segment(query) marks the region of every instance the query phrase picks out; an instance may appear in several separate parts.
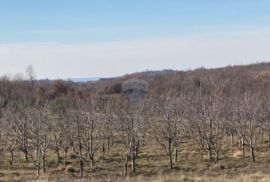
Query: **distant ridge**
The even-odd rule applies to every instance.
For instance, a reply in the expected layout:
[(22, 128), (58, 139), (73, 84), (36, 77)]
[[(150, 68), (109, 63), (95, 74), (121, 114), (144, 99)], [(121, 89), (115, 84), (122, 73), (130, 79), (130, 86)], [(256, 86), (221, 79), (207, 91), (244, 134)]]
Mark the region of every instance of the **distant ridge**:
[(65, 79), (65, 81), (69, 81), (77, 83), (84, 83), (98, 81), (109, 81), (121, 79), (136, 78), (142, 78), (151, 77), (159, 75), (164, 75), (171, 74), (176, 72), (175, 70), (167, 69), (163, 69), (165, 70), (155, 71), (148, 71), (150, 70), (140, 72), (136, 72), (115, 77), (99, 77), (79, 78), (69, 78)]
[(69, 81), (70, 81), (78, 83), (83, 83), (96, 81), (101, 79), (101, 77), (91, 77), (87, 78), (69, 78), (64, 80)]

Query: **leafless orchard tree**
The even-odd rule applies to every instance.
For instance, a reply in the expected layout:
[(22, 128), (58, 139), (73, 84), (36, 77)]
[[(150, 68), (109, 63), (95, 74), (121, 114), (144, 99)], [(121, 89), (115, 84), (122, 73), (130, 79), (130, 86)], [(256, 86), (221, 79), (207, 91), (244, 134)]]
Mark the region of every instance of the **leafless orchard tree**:
[(68, 137), (69, 142), (72, 148), (74, 153), (79, 161), (80, 167), (80, 176), (83, 177), (84, 173), (84, 166), (83, 147), (83, 138), (82, 133), (83, 127), (82, 123), (86, 120), (85, 119), (77, 109), (78, 108), (74, 109), (70, 109), (65, 116), (65, 123), (66, 137)]
[(101, 139), (100, 134), (100, 123), (101, 125), (100, 119), (101, 115), (102, 115), (96, 106), (100, 100), (93, 98), (85, 101), (76, 101), (74, 109), (70, 109), (65, 116), (66, 120), (65, 129), (71, 144), (73, 151), (77, 157), (80, 163), (80, 173), (82, 178), (84, 175), (84, 167), (85, 163), (84, 152), (86, 152), (88, 160), (89, 160), (90, 176), (95, 163), (95, 154), (100, 147)]
[(115, 136), (115, 130), (116, 120), (116, 116), (114, 115), (113, 108), (114, 107), (111, 100), (103, 107), (103, 111), (101, 115), (100, 113), (100, 124), (99, 128), (100, 138), (102, 142), (102, 149), (103, 157), (105, 157), (106, 149), (108, 152), (113, 145), (113, 144)]
[(98, 109), (97, 106), (99, 100), (95, 98), (93, 98), (89, 100), (88, 99), (87, 103), (82, 103), (83, 105), (80, 110), (81, 110), (85, 118), (81, 124), (83, 125), (81, 132), (82, 132), (82, 136), (83, 144), (85, 147), (89, 161), (90, 171), (90, 175), (91, 173), (95, 163), (95, 154), (100, 147), (101, 140), (99, 127), (102, 126), (99, 124), (101, 124), (100, 120), (102, 115)]
[(268, 97), (264, 96), (262, 100), (261, 115), (263, 119), (263, 127), (268, 137), (268, 146), (270, 149), (270, 102)]
[(23, 104), (19, 104), (14, 112), (14, 119), (13, 119), (16, 131), (18, 146), (19, 144), (19, 149), (24, 153), (25, 161), (28, 161), (29, 145), (29, 116), (27, 113), (27, 106)]
[(252, 158), (252, 161), (255, 162), (255, 152), (256, 146), (260, 137), (261, 131), (262, 119), (264, 119), (265, 118), (261, 115), (262, 109), (261, 104), (262, 102), (261, 97), (259, 93), (250, 93), (247, 91), (241, 98), (239, 95), (237, 104), (235, 108), (235, 125), (238, 134), (241, 139), (242, 144), (243, 156), (245, 156), (245, 150), (244, 148), (246, 144), (247, 144), (250, 150), (250, 154)]
[[(221, 99), (215, 90), (215, 87), (211, 87), (211, 85), (206, 86), (201, 84), (198, 89), (196, 94), (189, 98), (192, 100), (190, 105), (191, 113), (189, 113), (190, 125), (191, 129), (193, 130), (196, 135), (197, 142), (199, 143), (202, 149), (208, 152), (209, 161), (213, 161), (215, 155), (216, 163), (219, 159), (219, 155), (222, 149), (223, 139), (225, 135), (225, 124), (224, 120), (220, 116), (221, 110)], [(211, 84), (211, 79), (207, 80), (207, 84)]]
[(5, 138), (5, 121), (4, 121), (5, 119), (3, 114), (3, 110), (1, 107), (0, 112), (0, 157), (1, 155), (0, 159), (3, 160), (3, 154), (5, 147), (4, 147), (5, 145), (5, 141), (6, 143)]
[(170, 167), (172, 170), (173, 166), (173, 154), (175, 151), (175, 163), (177, 162), (179, 146), (182, 141), (183, 135), (184, 137), (185, 108), (185, 102), (183, 98), (179, 97), (177, 98), (169, 96), (165, 96), (167, 97), (155, 99), (157, 100), (154, 101), (157, 102), (154, 108), (153, 120), (152, 123), (154, 123), (154, 134), (157, 141), (164, 149), (166, 152), (170, 160)]
[(118, 118), (117, 129), (118, 132), (124, 147), (126, 151), (125, 158), (126, 158), (125, 165), (124, 163), (125, 169), (124, 174), (127, 175), (127, 171), (128, 163), (129, 159), (131, 159), (132, 165), (132, 172), (136, 172), (136, 159), (138, 158), (139, 154), (140, 151), (145, 144), (148, 131), (148, 123), (149, 125), (148, 118), (149, 120), (147, 105), (145, 101), (141, 101), (141, 102), (135, 104), (130, 101), (129, 99), (125, 98), (125, 99), (118, 103), (117, 113), (116, 114)]
[(13, 114), (9, 111), (6, 110), (5, 113), (4, 117), (2, 119), (2, 128), (3, 126), (2, 137), (4, 138), (2, 138), (4, 142), (3, 145), (4, 150), (8, 151), (10, 153), (10, 157), (9, 162), (10, 166), (13, 167), (14, 157), (14, 153), (15, 151), (18, 147), (17, 137), (16, 130), (14, 123), (13, 117), (12, 116)]
[(67, 136), (68, 136), (67, 132), (68, 132), (67, 128), (67, 124), (69, 124), (70, 123), (66, 123), (65, 114), (66, 116), (69, 109), (70, 100), (59, 99), (61, 100), (56, 100), (50, 104), (50, 114), (52, 115), (50, 124), (51, 126), (51, 133), (52, 137), (50, 145), (50, 148), (56, 153), (57, 157), (57, 163), (58, 165), (61, 161), (61, 151), (65, 152), (64, 153), (64, 158), (68, 157), (67, 156), (68, 150), (70, 147), (70, 142)]
[(41, 166), (44, 173), (45, 171), (46, 173), (46, 155), (48, 148), (49, 150), (50, 138), (51, 140), (50, 135), (51, 128), (50, 128), (48, 111), (46, 109), (42, 108), (36, 108), (28, 111), (29, 118), (29, 134), (31, 150), (30, 156), (33, 162), (37, 169), (37, 174), (39, 177)]
[(8, 141), (8, 145), (11, 147), (9, 148), (7, 148), (7, 141), (5, 140), (10, 139), (10, 136), (6, 129), (10, 129), (8, 121), (9, 121), (10, 117), (7, 113), (8, 108), (7, 108), (13, 93), (13, 85), (9, 76), (4, 76), (0, 78), (0, 123), (1, 127), (0, 132), (0, 150), (1, 154), (5, 149), (9, 149), (12, 150), (11, 163), (10, 163), (12, 167), (13, 161), (13, 143), (9, 142)]

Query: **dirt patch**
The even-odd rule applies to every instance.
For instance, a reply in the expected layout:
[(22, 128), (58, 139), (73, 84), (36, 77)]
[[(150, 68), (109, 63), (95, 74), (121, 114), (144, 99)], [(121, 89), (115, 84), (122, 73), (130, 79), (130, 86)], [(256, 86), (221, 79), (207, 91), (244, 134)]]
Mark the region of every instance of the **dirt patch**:
[(233, 152), (232, 155), (233, 157), (238, 158), (242, 156), (242, 152), (239, 150), (237, 150)]

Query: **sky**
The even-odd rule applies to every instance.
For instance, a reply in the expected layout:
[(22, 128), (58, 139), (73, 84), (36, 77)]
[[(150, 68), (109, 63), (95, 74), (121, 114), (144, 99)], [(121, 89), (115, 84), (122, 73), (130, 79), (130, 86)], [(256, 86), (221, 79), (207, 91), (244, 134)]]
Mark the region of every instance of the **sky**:
[(209, 68), (222, 66), (270, 61), (270, 0), (224, 0), (220, 1), (214, 0), (48, 0), (44, 1), (30, 0), (0, 0), (0, 75), (23, 72), (30, 63), (34, 68), (38, 79), (48, 78), (52, 79), (59, 78), (94, 77), (111, 77), (139, 71), (168, 69), (185, 70), (201, 67)]

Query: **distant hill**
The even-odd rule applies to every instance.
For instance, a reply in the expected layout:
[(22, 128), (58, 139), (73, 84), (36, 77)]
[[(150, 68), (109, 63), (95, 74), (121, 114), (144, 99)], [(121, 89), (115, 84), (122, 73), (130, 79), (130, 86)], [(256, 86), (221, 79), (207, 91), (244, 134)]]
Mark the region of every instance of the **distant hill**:
[[(128, 74), (122, 75), (124, 76), (112, 77), (106, 77), (108, 78), (102, 77), (89, 77), (73, 78), (69, 78), (63, 80), (68, 81), (69, 81), (77, 83), (90, 83), (96, 81), (112, 81), (133, 78), (137, 78), (146, 79), (150, 77), (153, 77), (159, 75), (165, 75), (174, 73), (177, 71), (171, 70), (163, 70), (159, 71), (149, 71), (139, 72)], [(50, 81), (48, 80), (42, 80), (45, 81)]]
[[(176, 92), (178, 93), (187, 92), (194, 90), (194, 86), (199, 85), (206, 80), (210, 79), (220, 88), (220, 92), (224, 93), (235, 92), (233, 89), (238, 91), (247, 87), (251, 89), (257, 87), (257, 89), (265, 90), (269, 85), (269, 92), (270, 90), (270, 62), (263, 62), (265, 63), (260, 63), (245, 65), (237, 65), (218, 68), (200, 68), (193, 70), (182, 71), (174, 70), (148, 71), (132, 73), (116, 77), (112, 77), (102, 78), (98, 77), (78, 78), (73, 78), (65, 79), (62, 85), (53, 81), (57, 80), (39, 80), (40, 85), (44, 87), (42, 91), (46, 95), (50, 95), (54, 90), (65, 87), (65, 94), (69, 96), (72, 95), (80, 94), (80, 97), (87, 97), (91, 95), (107, 95), (120, 94), (122, 83), (126, 80), (135, 78), (138, 79), (143, 79), (149, 83), (149, 95), (153, 96), (157, 96), (169, 93)], [(259, 84), (255, 86), (254, 84)]]
[(259, 63), (246, 65), (236, 65), (218, 68), (198, 68), (198, 69), (182, 71), (178, 70), (172, 70), (148, 71), (132, 73), (116, 77), (87, 77), (52, 80), (46, 79), (36, 80), (34, 90), (31, 86), (28, 81), (24, 80), (20, 82), (14, 82), (15, 91), (11, 94), (14, 100), (18, 100), (19, 98), (30, 97), (39, 97), (49, 99), (54, 99), (59, 97), (80, 98), (88, 98), (94, 96), (101, 96), (110, 97), (121, 96), (122, 92), (122, 86), (123, 82), (129, 79), (144, 79), (148, 84), (148, 96), (154, 98), (162, 95), (175, 94), (184, 94), (194, 91), (198, 87), (203, 85), (207, 87), (214, 84), (218, 94), (228, 95), (228, 97), (236, 93), (241, 94), (248, 90), (251, 92), (255, 90), (259, 90), (265, 94), (270, 92), (270, 62)]
[(96, 81), (102, 78), (100, 77), (91, 77), (87, 78), (69, 78), (64, 80), (69, 81), (70, 81), (78, 83), (84, 83), (89, 82)]

